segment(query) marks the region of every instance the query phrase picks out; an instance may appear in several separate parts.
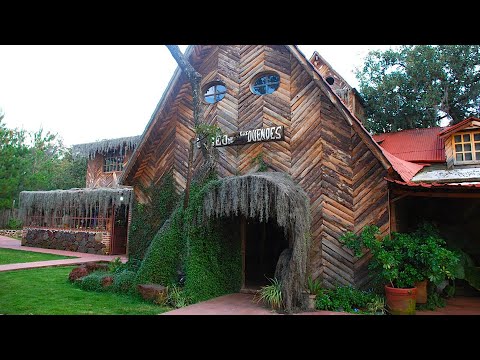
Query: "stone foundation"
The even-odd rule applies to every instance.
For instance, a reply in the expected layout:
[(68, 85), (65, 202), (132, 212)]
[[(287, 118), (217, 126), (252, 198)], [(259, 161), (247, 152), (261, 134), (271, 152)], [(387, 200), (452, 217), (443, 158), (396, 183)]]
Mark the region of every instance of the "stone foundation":
[(4, 229), (0, 229), (0, 236), (8, 236), (8, 237), (20, 239), (22, 236), (22, 230), (16, 230)]
[(44, 248), (70, 251), (103, 255), (109, 253), (110, 243), (110, 232), (91, 232), (74, 230), (56, 229), (47, 229), (25, 228), (22, 238), (22, 245), (27, 246)]

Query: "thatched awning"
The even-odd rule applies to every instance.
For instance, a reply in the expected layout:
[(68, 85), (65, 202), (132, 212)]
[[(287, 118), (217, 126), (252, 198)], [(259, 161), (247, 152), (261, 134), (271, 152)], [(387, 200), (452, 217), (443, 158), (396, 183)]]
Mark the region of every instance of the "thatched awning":
[(239, 176), (233, 176), (224, 178), (204, 190), (202, 213), (197, 214), (197, 219), (205, 220), (211, 217), (225, 217), (233, 215), (242, 215), (246, 217), (257, 218), (261, 221), (274, 221), (281, 227), (289, 237), (291, 256), (287, 263), (281, 280), (286, 310), (291, 311), (301, 306), (303, 301), (303, 293), (305, 289), (310, 226), (311, 222), (310, 201), (305, 191), (286, 174), (278, 172), (263, 172)]
[(38, 191), (22, 191), (20, 194), (20, 215), (24, 222), (28, 216), (40, 216), (48, 214), (67, 215), (75, 211), (82, 213), (87, 217), (99, 216), (106, 217), (109, 209), (115, 209), (123, 205), (131, 205), (133, 198), (133, 188), (129, 187), (118, 187), (114, 188), (77, 188), (66, 190)]
[(97, 152), (104, 154), (113, 151), (119, 151), (120, 155), (124, 155), (128, 150), (133, 150), (138, 144), (141, 138), (141, 135), (137, 135), (139, 136), (126, 137), (114, 139), (106, 139), (95, 142), (90, 143), (78, 144), (72, 146), (72, 154), (74, 158), (83, 157), (88, 157), (89, 159), (93, 159)]

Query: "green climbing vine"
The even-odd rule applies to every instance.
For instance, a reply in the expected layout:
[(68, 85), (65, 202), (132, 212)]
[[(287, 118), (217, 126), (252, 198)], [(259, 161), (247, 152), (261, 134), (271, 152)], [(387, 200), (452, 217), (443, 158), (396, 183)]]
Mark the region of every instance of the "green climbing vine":
[(169, 172), (155, 185), (148, 188), (140, 188), (150, 199), (150, 203), (144, 204), (134, 201), (132, 212), (132, 222), (129, 231), (129, 247), (128, 251), (130, 260), (135, 261), (139, 261), (143, 259), (148, 248), (152, 240), (155, 236), (162, 225), (172, 212), (178, 201), (179, 197), (175, 190), (173, 175)]

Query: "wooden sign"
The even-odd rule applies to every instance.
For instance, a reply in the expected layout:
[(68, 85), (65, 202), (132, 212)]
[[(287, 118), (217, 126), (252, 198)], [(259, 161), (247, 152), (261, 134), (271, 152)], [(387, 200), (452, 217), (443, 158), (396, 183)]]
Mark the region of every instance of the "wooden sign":
[(251, 143), (263, 142), (276, 141), (280, 141), (284, 140), (284, 126), (275, 126), (273, 127), (263, 128), (251, 130), (237, 132), (232, 134), (226, 135), (220, 135), (213, 139), (212, 144), (215, 147), (219, 147), (237, 145), (243, 145)]

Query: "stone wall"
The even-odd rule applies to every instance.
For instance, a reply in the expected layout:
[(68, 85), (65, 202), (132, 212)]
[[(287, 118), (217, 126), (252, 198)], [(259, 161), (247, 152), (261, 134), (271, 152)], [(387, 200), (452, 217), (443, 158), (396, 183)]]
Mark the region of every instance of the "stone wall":
[(16, 230), (4, 229), (0, 229), (0, 236), (6, 236), (8, 237), (20, 239), (22, 236), (22, 230)]
[(22, 245), (27, 246), (62, 250), (103, 255), (108, 254), (110, 246), (110, 232), (91, 232), (60, 229), (50, 229), (24, 228), (24, 233), (22, 239)]

